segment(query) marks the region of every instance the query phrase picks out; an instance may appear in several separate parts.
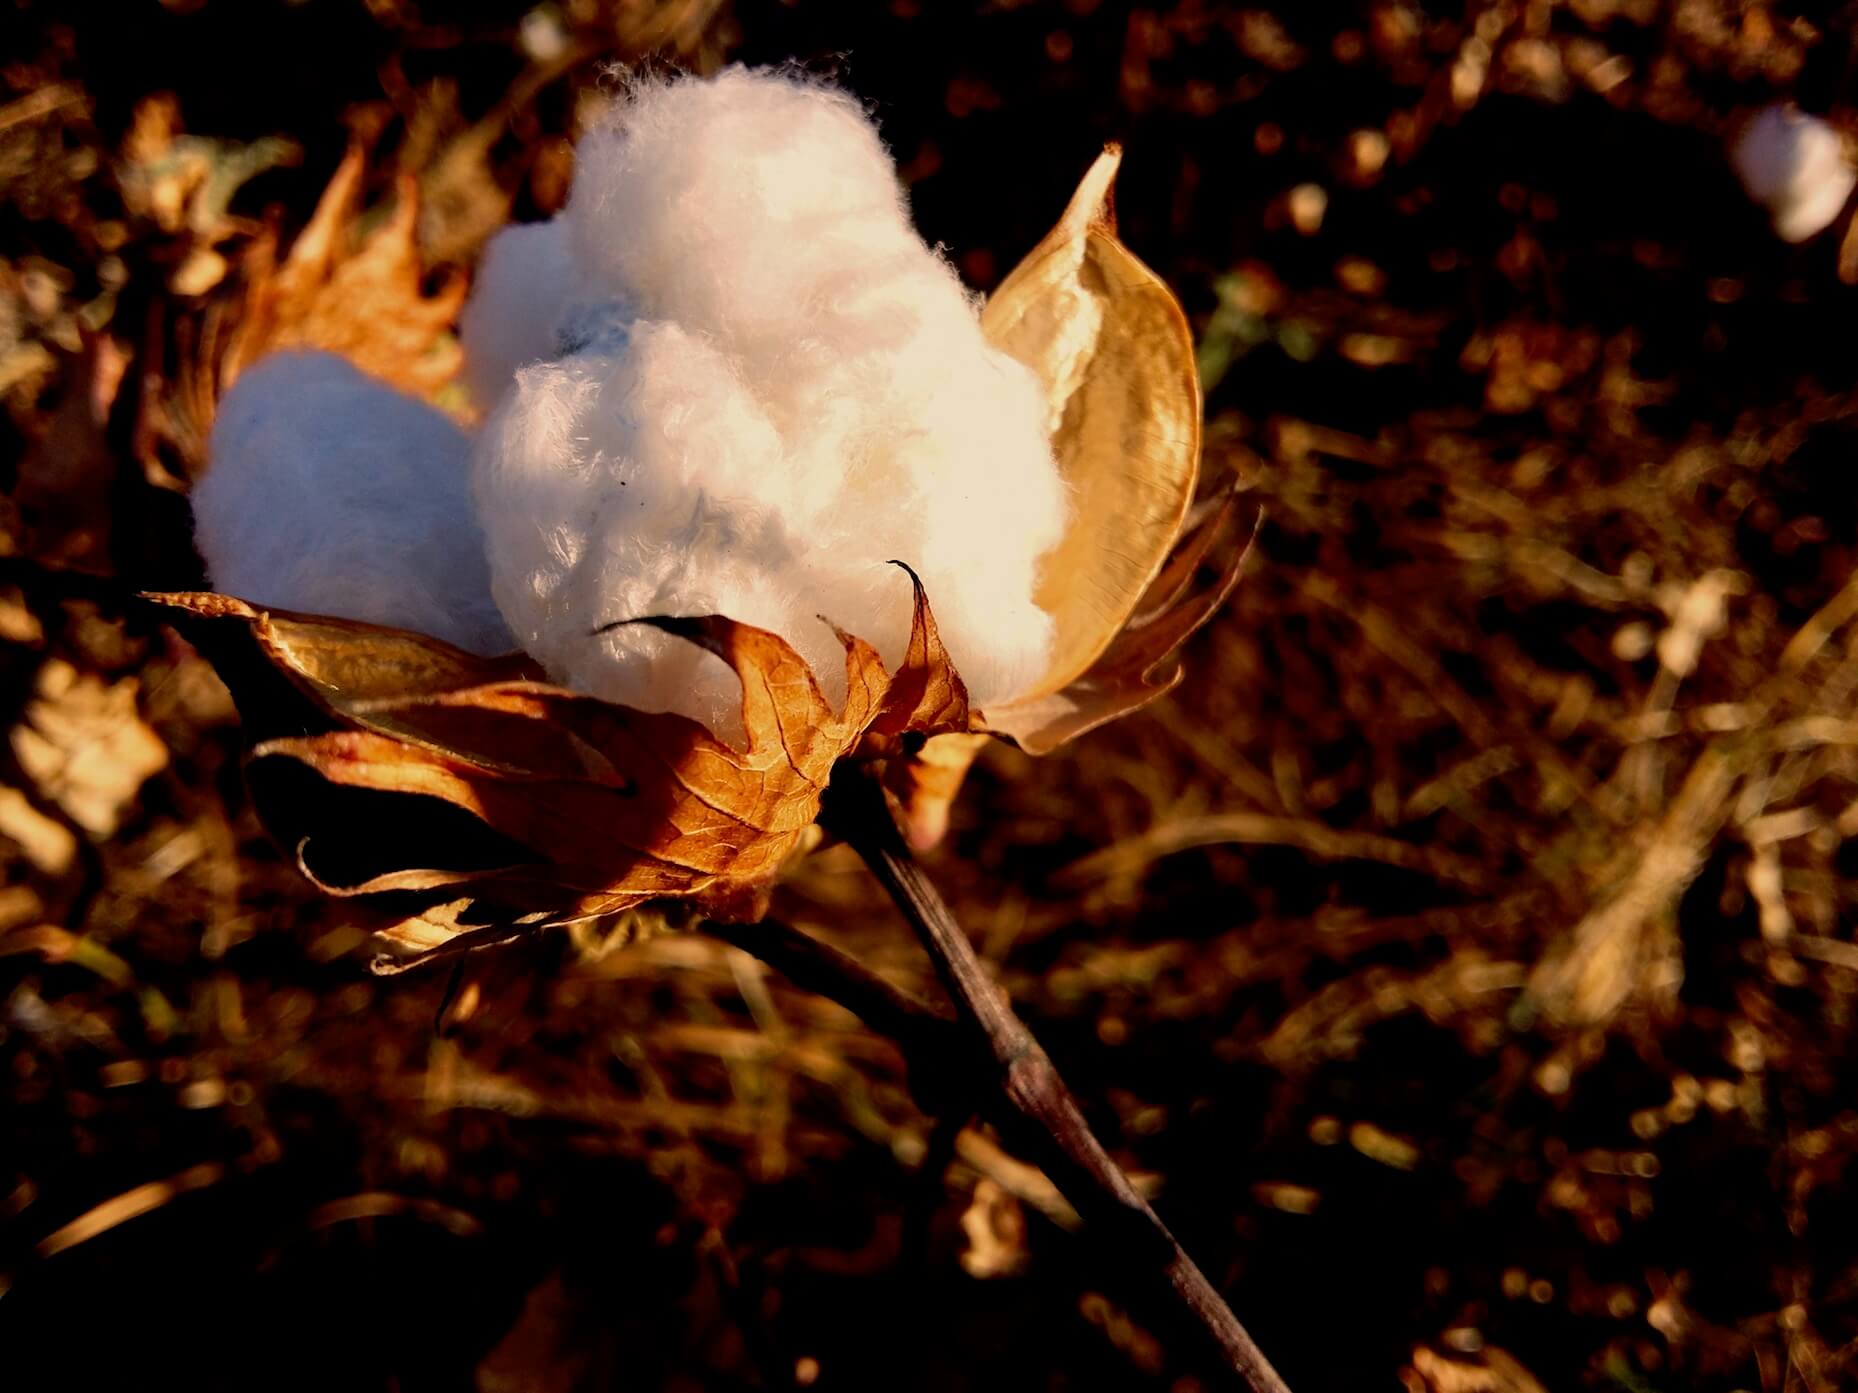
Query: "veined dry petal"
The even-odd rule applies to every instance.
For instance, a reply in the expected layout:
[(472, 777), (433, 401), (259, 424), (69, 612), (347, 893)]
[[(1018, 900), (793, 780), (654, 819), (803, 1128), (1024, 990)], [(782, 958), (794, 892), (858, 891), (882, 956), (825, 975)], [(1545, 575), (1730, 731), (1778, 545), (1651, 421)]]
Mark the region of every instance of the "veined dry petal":
[(1036, 599), (1055, 619), (1054, 647), (1046, 675), (1022, 696), (1029, 699), (1056, 692), (1084, 675), (1124, 625), (1175, 546), (1195, 493), (1200, 446), (1201, 401), (1190, 325), (1172, 291), (1117, 238), (1111, 195), (1121, 153), (1113, 144), (1093, 163), (1054, 230), (1006, 278), (984, 308), (983, 327), (992, 343), (1034, 370), (1046, 386), (1053, 451), (1072, 493), (1073, 515), (1065, 537), (1045, 558)]

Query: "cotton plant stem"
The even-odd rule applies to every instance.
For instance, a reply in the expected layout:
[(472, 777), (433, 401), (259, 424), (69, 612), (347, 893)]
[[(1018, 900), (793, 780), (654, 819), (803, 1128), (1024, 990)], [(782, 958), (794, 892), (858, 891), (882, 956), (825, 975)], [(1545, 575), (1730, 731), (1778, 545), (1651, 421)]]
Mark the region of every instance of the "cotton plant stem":
[(1289, 1393), (1289, 1389), (1222, 1298), (1090, 1130), (1075, 1099), (1047, 1055), (987, 973), (966, 934), (904, 843), (882, 788), (868, 775), (843, 769), (828, 791), (824, 822), (859, 852), (919, 936), (964, 1024), (991, 1057), (993, 1084), (1019, 1125), (1015, 1133), (1087, 1222), (1117, 1247), (1118, 1256), (1148, 1266), (1170, 1291), (1175, 1306), (1212, 1341), (1220, 1356), (1253, 1393)]

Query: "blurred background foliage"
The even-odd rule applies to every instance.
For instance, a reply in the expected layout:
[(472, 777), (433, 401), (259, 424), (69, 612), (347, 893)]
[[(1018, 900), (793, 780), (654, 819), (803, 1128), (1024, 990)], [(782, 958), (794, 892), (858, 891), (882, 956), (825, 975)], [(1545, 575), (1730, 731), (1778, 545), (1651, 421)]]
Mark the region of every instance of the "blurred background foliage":
[[(502, 221), (554, 212), (610, 65), (801, 61), (872, 103), (925, 231), (982, 292), (1041, 234), (1104, 139), (1129, 147), (1118, 205), (1127, 242), (1176, 285), (1200, 336), (1212, 477), (1240, 474), (1269, 512), (1251, 574), (1173, 698), (1049, 761), (991, 752), (932, 867), (1115, 1148), (1297, 1389), (1836, 1389), (1854, 1379), (1858, 955), (1849, 875), (1858, 856), (1858, 353), (1850, 330), (1858, 239), (1782, 244), (1731, 176), (1722, 145), (1750, 110), (1781, 97), (1849, 123), (1855, 49), (1851, 7), (1712, 0), (1463, 0), (1254, 5), (1073, 0), (170, 0), (6, 0), (0, 33), (0, 913), (0, 1336), (8, 1387), (475, 1389), (1192, 1389), (1207, 1386), (1078, 1240), (1063, 1201), (984, 1130), (918, 1112), (893, 1047), (707, 938), (548, 941), (477, 963), (447, 1006), (443, 974), (377, 981), (341, 904), (312, 898), (249, 814), (228, 699), (201, 661), (134, 611), (134, 589), (198, 584), (183, 502), (219, 386), (270, 345), (328, 341), (458, 410), (450, 324), (477, 248)], [(927, 966), (855, 863), (824, 852), (783, 891), (780, 911), (924, 992)]]

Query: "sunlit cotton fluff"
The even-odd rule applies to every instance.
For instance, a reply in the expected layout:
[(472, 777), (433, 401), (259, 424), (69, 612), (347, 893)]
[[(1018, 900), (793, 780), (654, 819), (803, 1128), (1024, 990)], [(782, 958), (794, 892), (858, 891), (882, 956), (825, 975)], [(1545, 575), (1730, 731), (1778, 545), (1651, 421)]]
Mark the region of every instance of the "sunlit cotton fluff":
[[(738, 725), (740, 686), (721, 661), (647, 627), (595, 628), (642, 616), (717, 613), (779, 632), (806, 657), (832, 697), (843, 693), (844, 652), (820, 616), (873, 642), (890, 665), (900, 661), (910, 628), (910, 587), (892, 558), (921, 574), (948, 649), (978, 705), (1022, 691), (1044, 670), (1052, 621), (1032, 600), (1039, 557), (1061, 537), (1067, 501), (1046, 436), (1044, 391), (1029, 371), (985, 343), (975, 305), (946, 263), (916, 235), (891, 161), (863, 110), (845, 94), (791, 75), (732, 69), (713, 79), (638, 83), (606, 123), (583, 140), (565, 222), (580, 299), (523, 343), (553, 336), (562, 355), (521, 368), (478, 440), (472, 479), (489, 546), (494, 595), (519, 642), (564, 683), (644, 709), (683, 711), (728, 734)], [(485, 303), (519, 304), (511, 279), (478, 290)]]
[(1829, 226), (1843, 209), (1858, 179), (1858, 174), (1846, 160), (1839, 131), (1826, 122), (1784, 103), (1763, 108), (1741, 131), (1731, 151), (1733, 165), (1750, 197), (1769, 211), (1776, 233), (1789, 243), (1808, 240)]
[(556, 329), (579, 293), (579, 275), (570, 250), (565, 220), (559, 217), (548, 222), (512, 225), (494, 235), (484, 249), (469, 300), (461, 318), (460, 335), (465, 357), (464, 377), (474, 401), (484, 411), (491, 409), (510, 386), (517, 369), (557, 355), (560, 350)]
[(266, 357), (242, 375), (221, 402), (209, 445), (209, 469), (192, 493), (196, 541), (216, 589), (259, 605), (336, 616), (419, 631), (479, 653), (496, 653), (516, 646), (491, 600), (482, 536), (467, 495), (469, 438), (441, 412), (364, 374), (342, 357), (322, 352), (282, 352)]

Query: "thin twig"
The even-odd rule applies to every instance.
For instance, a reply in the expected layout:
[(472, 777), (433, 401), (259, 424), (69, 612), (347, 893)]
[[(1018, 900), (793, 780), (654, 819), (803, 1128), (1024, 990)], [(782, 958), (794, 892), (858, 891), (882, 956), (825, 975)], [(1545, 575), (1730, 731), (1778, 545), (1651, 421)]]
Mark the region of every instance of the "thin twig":
[(899, 831), (882, 788), (866, 774), (842, 770), (828, 790), (823, 821), (861, 854), (919, 936), (969, 1032), (984, 1041), (993, 1065), (992, 1085), (1020, 1124), (1018, 1134), (1091, 1227), (1117, 1248), (1118, 1257), (1163, 1279), (1177, 1308), (1216, 1346), (1221, 1359), (1255, 1393), (1290, 1393), (1287, 1387), (1219, 1294), (1094, 1135), (1051, 1060), (987, 974), (967, 936), (911, 854)]
[(854, 957), (790, 925), (773, 919), (751, 924), (705, 921), (703, 931), (745, 952), (783, 974), (794, 985), (834, 1001), (851, 1011), (876, 1033), (896, 1042), (912, 1065), (931, 1060), (953, 1065), (961, 1053), (966, 1039), (957, 1022), (888, 981)]

